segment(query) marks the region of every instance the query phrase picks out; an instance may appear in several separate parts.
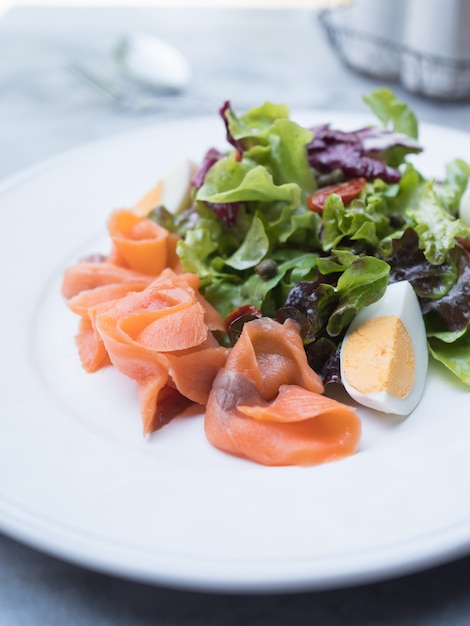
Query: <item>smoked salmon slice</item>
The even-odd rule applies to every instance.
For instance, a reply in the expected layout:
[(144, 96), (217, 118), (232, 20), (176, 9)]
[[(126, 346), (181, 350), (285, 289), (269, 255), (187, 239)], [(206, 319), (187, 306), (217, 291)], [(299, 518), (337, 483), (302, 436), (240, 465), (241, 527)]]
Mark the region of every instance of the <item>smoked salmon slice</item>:
[(67, 270), (63, 278), (62, 293), (68, 298), (68, 307), (81, 318), (78, 332), (75, 339), (82, 367), (88, 372), (92, 373), (105, 366), (111, 364), (102, 340), (92, 322), (92, 312), (98, 305), (111, 302), (125, 296), (130, 292), (140, 291), (150, 284), (153, 278), (122, 268), (116, 267), (109, 263), (79, 263)]
[(107, 285), (139, 281), (145, 285), (152, 281), (152, 277), (133, 270), (116, 265), (108, 261), (101, 262), (79, 262), (66, 269), (63, 276), (61, 290), (63, 296), (67, 299), (69, 299), (84, 291)]
[[(174, 406), (183, 407), (190, 403), (206, 403), (216, 373), (225, 362), (228, 350), (218, 345), (208, 324), (219, 327), (223, 325), (222, 317), (217, 319), (214, 310), (208, 305), (209, 316), (201, 302), (201, 297), (193, 288), (199, 285), (197, 277), (191, 274), (178, 274), (167, 268), (140, 291), (130, 291), (114, 299), (119, 287), (124, 289), (125, 285), (102, 287), (95, 289), (96, 297), (88, 291), (80, 293), (72, 302), (75, 310), (82, 314), (82, 319), (89, 321), (83, 341), (85, 347), (91, 346), (90, 328), (94, 330), (96, 343), (96, 355), (87, 359), (94, 364), (102, 353), (102, 345), (109, 360), (118, 370), (138, 383), (138, 394), (144, 433), (152, 432), (168, 421), (175, 411), (171, 407), (170, 397), (174, 400)], [(94, 303), (87, 309), (83, 301), (89, 299)], [(103, 292), (106, 288), (110, 298), (105, 300)]]
[(161, 428), (193, 404), (191, 400), (185, 396), (175, 388), (154, 378), (139, 380), (138, 383), (137, 394), (139, 402), (143, 426), (143, 434), (147, 435)]
[(148, 434), (160, 428), (189, 406), (193, 404), (206, 405), (214, 379), (220, 369), (224, 364), (227, 357), (228, 350), (218, 345), (206, 347), (199, 346), (193, 350), (184, 351), (184, 355), (176, 352), (160, 355), (160, 361), (164, 366), (159, 374), (138, 379), (138, 396), (144, 434)]
[(75, 342), (77, 347), (80, 360), (82, 366), (85, 371), (92, 373), (102, 368), (111, 364), (109, 357), (103, 342), (95, 330), (89, 318), (83, 317), (80, 321), (79, 326), (79, 330), (75, 337)]
[(224, 365), (229, 353), (229, 349), (219, 346), (215, 340), (207, 342), (207, 347), (194, 350), (181, 354), (174, 352), (170, 354), (166, 354), (169, 374), (177, 389), (185, 396), (190, 399), (195, 403), (202, 405), (206, 405), (213, 382), (218, 372)]
[(224, 367), (218, 373), (214, 381), (205, 411), (205, 431), (209, 441), (217, 448), (265, 465), (314, 465), (343, 458), (355, 453), (361, 434), (361, 421), (352, 408), (323, 395), (323, 385), (314, 371), (309, 367), (297, 325), (290, 319), (281, 325), (268, 317), (246, 322), (239, 340), (232, 349)]
[(282, 325), (270, 318), (264, 317), (249, 323), (245, 324), (241, 335), (231, 352), (226, 368), (242, 373), (251, 378), (263, 397), (267, 400), (272, 399), (277, 393), (281, 384), (297, 384), (317, 393), (323, 393), (324, 389), (321, 379), (308, 365), (304, 348), (297, 324), (289, 319)]

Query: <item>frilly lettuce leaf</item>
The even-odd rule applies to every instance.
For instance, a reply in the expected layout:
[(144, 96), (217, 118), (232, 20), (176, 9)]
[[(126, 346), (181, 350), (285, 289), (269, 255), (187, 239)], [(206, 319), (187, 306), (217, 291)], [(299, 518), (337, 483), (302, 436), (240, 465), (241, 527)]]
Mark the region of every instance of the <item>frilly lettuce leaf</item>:
[(289, 108), (284, 104), (275, 104), (270, 102), (266, 102), (260, 106), (251, 108), (242, 115), (236, 115), (231, 107), (230, 102), (226, 101), (220, 111), (222, 117), (226, 126), (228, 142), (234, 146), (239, 152), (243, 152), (251, 147), (255, 145), (269, 145), (269, 141), (268, 137), (271, 131), (272, 126), (275, 121), (281, 119), (289, 119)]
[(420, 247), (423, 251), (426, 258), (432, 265), (440, 265), (446, 260), (448, 252), (456, 246), (456, 238), (468, 239), (470, 242), (470, 228), (459, 219), (452, 216), (441, 203), (432, 181), (428, 181), (422, 188), (416, 206), (407, 209), (406, 213), (410, 226), (418, 233)]
[(435, 359), (440, 362), (451, 371), (465, 384), (470, 386), (470, 326), (465, 331), (457, 333), (438, 333), (428, 339), (428, 347), (430, 352)]
[(462, 197), (468, 185), (470, 174), (470, 165), (462, 159), (456, 159), (446, 165), (446, 176), (444, 182), (435, 184), (435, 189), (441, 203), (452, 216), (457, 216)]
[(326, 200), (323, 212), (323, 249), (327, 251), (337, 247), (345, 237), (353, 241), (362, 240), (366, 247), (370, 245), (375, 249), (380, 240), (390, 232), (390, 221), (384, 213), (378, 210), (375, 203), (370, 204), (357, 200), (353, 201), (350, 206), (345, 207), (341, 198), (335, 194), (331, 194)]
[[(343, 251), (336, 251), (337, 258), (344, 271), (340, 275), (335, 290), (338, 302), (328, 321), (327, 328), (328, 334), (333, 337), (339, 335), (349, 324), (360, 309), (378, 300), (385, 292), (388, 282), (390, 268), (388, 264), (381, 260), (370, 256), (359, 256)], [(322, 271), (321, 259), (317, 260), (317, 267)]]
[(390, 251), (384, 259), (391, 267), (390, 280), (394, 282), (406, 280), (411, 284), (418, 297), (422, 300), (423, 305), (431, 300), (438, 300), (444, 297), (455, 284), (457, 277), (457, 268), (454, 259), (449, 255), (445, 262), (438, 266), (431, 264), (425, 257), (419, 246), (418, 234), (411, 228), (406, 228), (401, 237), (397, 237), (392, 240)]
[(394, 92), (387, 88), (380, 88), (373, 91), (369, 94), (363, 97), (364, 101), (378, 118), (384, 126), (391, 124), (394, 131), (403, 133), (414, 139), (418, 138), (418, 122), (416, 116), (410, 107), (405, 102), (398, 100)]
[(453, 270), (451, 275), (455, 276), (454, 282), (442, 297), (437, 299), (422, 299), (421, 304), (421, 308), (424, 315), (441, 321), (441, 328), (447, 331), (458, 332), (466, 328), (470, 322), (470, 253), (460, 246), (457, 246), (449, 253), (448, 258)]
[(274, 316), (277, 310), (282, 306), (289, 291), (303, 278), (312, 279), (316, 274), (315, 261), (318, 255), (293, 251), (289, 253), (285, 251), (273, 255), (272, 259), (278, 261), (276, 274), (270, 279), (263, 278), (255, 272), (248, 273), (226, 274), (217, 271), (214, 264), (208, 270), (212, 272), (210, 280), (203, 281), (203, 293), (224, 317), (244, 304), (248, 302), (263, 312), (264, 314)]
[(202, 186), (196, 194), (196, 200), (215, 204), (241, 202), (285, 202), (293, 208), (299, 204), (301, 195), (299, 186), (294, 183), (276, 184), (267, 169), (248, 159), (238, 162), (234, 155), (231, 154), (217, 161), (208, 172)]
[(277, 105), (266, 102), (262, 106), (251, 109), (243, 115), (236, 116), (229, 106), (224, 111), (229, 140), (243, 153), (243, 157), (263, 166), (273, 178), (274, 184), (296, 183), (299, 187), (299, 191), (305, 196), (311, 194), (316, 188), (316, 181), (306, 159), (306, 145), (312, 140), (312, 132), (289, 119), (289, 109), (284, 105)]
[(387, 285), (390, 268), (387, 263), (376, 258), (364, 255), (356, 255), (346, 250), (335, 250), (330, 257), (319, 257), (315, 262), (320, 275), (313, 281), (299, 281), (290, 291), (286, 299), (286, 309), (295, 308), (303, 318), (304, 340), (323, 337), (338, 337), (344, 331), (358, 311), (363, 307), (376, 301), (384, 294)]
[(214, 220), (200, 219), (195, 227), (187, 231), (184, 240), (179, 241), (177, 247), (177, 252), (186, 271), (192, 272), (198, 274), (203, 279), (210, 278), (212, 273), (211, 266), (211, 255), (219, 250), (219, 241), (221, 233), (221, 226)]

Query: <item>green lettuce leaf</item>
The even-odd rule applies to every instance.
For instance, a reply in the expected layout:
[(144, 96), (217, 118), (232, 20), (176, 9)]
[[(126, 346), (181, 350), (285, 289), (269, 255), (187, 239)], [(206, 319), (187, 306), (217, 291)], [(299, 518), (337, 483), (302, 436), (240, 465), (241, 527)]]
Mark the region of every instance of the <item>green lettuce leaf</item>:
[(348, 250), (334, 250), (331, 257), (317, 258), (316, 264), (319, 271), (323, 276), (338, 274), (336, 284), (322, 283), (316, 293), (318, 301), (318, 307), (322, 312), (323, 317), (328, 316), (326, 324), (326, 331), (330, 337), (337, 337), (349, 324), (360, 309), (378, 300), (385, 292), (388, 283), (390, 267), (387, 263), (375, 257), (363, 255), (357, 255)]
[(196, 200), (217, 204), (241, 202), (286, 202), (289, 206), (294, 207), (300, 203), (301, 192), (299, 186), (294, 183), (288, 183), (277, 185), (267, 169), (250, 160), (238, 161), (232, 153), (214, 164), (207, 174), (203, 185), (196, 194)]
[(218, 250), (219, 243), (221, 232), (221, 227), (213, 220), (200, 219), (196, 227), (187, 231), (183, 240), (179, 241), (177, 247), (177, 253), (186, 271), (196, 273), (202, 278), (206, 278), (211, 276), (210, 261), (211, 255)]
[(374, 249), (381, 239), (390, 232), (390, 221), (384, 213), (377, 210), (377, 203), (371, 199), (370, 203), (359, 200), (353, 201), (347, 208), (338, 194), (330, 194), (327, 199), (323, 211), (323, 250), (328, 251), (338, 246), (345, 237), (354, 241), (362, 241), (365, 246), (371, 245)]
[(440, 265), (446, 260), (449, 250), (455, 247), (457, 237), (470, 240), (470, 228), (459, 219), (452, 216), (441, 203), (433, 185), (433, 181), (429, 181), (422, 188), (417, 205), (406, 210), (406, 215), (419, 238), (420, 246), (424, 253), (426, 259), (433, 265)]
[(217, 273), (212, 266), (211, 280), (202, 284), (201, 290), (203, 294), (217, 309), (224, 318), (234, 310), (247, 303), (256, 307), (266, 315), (274, 316), (276, 312), (283, 304), (289, 290), (302, 279), (312, 279), (316, 274), (315, 262), (317, 258), (317, 254), (307, 254), (291, 250), (273, 255), (272, 259), (278, 261), (277, 270), (274, 276), (268, 279), (263, 278), (255, 272), (228, 274)]
[(406, 103), (399, 100), (396, 96), (393, 91), (387, 88), (380, 88), (373, 91), (362, 98), (385, 127), (391, 124), (394, 131), (403, 133), (415, 139), (418, 138), (418, 122), (416, 116), (411, 108)]
[(428, 339), (428, 343), (429, 351), (436, 360), (440, 362), (452, 372), (465, 384), (470, 386), (470, 326), (464, 332), (458, 333), (440, 333)]
[(316, 181), (306, 159), (306, 147), (313, 137), (313, 132), (289, 119), (289, 109), (283, 105), (275, 105), (271, 103), (266, 103), (259, 107), (251, 109), (243, 115), (237, 117), (231, 110), (227, 111), (230, 132), (234, 138), (244, 146), (243, 159), (248, 159), (264, 167), (270, 174), (275, 184), (280, 185), (287, 183), (294, 183), (298, 185), (303, 196), (307, 196), (316, 190)]
[(269, 145), (269, 136), (273, 123), (281, 119), (289, 119), (289, 108), (284, 104), (278, 104), (266, 102), (260, 106), (251, 108), (242, 115), (236, 115), (231, 108), (227, 109), (226, 114), (228, 121), (230, 133), (237, 141), (243, 140), (244, 148), (248, 149), (253, 146), (258, 145)]
[(446, 165), (446, 176), (443, 183), (435, 185), (436, 192), (441, 203), (452, 216), (457, 216), (461, 200), (464, 193), (467, 188), (470, 176), (470, 165), (461, 159), (456, 159)]
[(347, 327), (360, 309), (376, 301), (382, 297), (387, 287), (390, 268), (388, 264), (374, 257), (367, 256), (343, 255), (340, 251), (336, 251), (337, 257), (341, 265), (348, 264), (340, 276), (336, 286), (336, 293), (339, 298), (338, 304), (329, 319), (327, 329), (329, 336), (336, 336)]
[(239, 248), (225, 261), (226, 265), (238, 270), (243, 270), (254, 267), (264, 258), (269, 249), (269, 240), (265, 230), (261, 219), (255, 214), (252, 221), (246, 236)]

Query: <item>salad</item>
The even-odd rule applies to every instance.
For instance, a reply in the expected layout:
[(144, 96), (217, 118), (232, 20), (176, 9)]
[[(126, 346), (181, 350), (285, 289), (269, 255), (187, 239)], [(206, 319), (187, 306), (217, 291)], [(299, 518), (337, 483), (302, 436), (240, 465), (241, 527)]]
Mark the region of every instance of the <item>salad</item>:
[(148, 216), (182, 237), (177, 250), (185, 271), (195, 272), (201, 279), (200, 291), (224, 317), (232, 316), (229, 332), (234, 340), (244, 322), (258, 312), (282, 321), (290, 316), (301, 324), (303, 341), (311, 364), (326, 382), (339, 380), (338, 351), (344, 332), (358, 311), (382, 297), (389, 282), (408, 280), (417, 294), (425, 322), (430, 353), (465, 383), (470, 385), (470, 228), (459, 217), (459, 207), (469, 179), (470, 166), (459, 158), (447, 164), (445, 180), (426, 179), (406, 157), (420, 152), (416, 115), (388, 89), (379, 89), (363, 98), (382, 125), (346, 132), (324, 125), (306, 129), (289, 118), (287, 106), (268, 103), (237, 116), (227, 102), (220, 111), (231, 147), (225, 154), (210, 148), (192, 181), (193, 193), (190, 206), (174, 215), (159, 206)]
[[(333, 128), (327, 123), (307, 129), (290, 118), (286, 105), (267, 103), (237, 115), (228, 101), (219, 110), (228, 145), (224, 152), (211, 147), (182, 185), (179, 206), (166, 205), (162, 180), (135, 209), (114, 211), (107, 222), (112, 245), (110, 254), (85, 259), (65, 271), (62, 291), (72, 311), (81, 316), (77, 344), (82, 365), (89, 373), (111, 364), (136, 381), (145, 435), (160, 429), (193, 402), (204, 406), (206, 435), (216, 448), (268, 465), (310, 465), (342, 458), (355, 452), (361, 435), (361, 422), (353, 407), (330, 398), (324, 391), (332, 383), (341, 384), (356, 401), (381, 411), (409, 414), (420, 400), (430, 354), (465, 384), (470, 386), (470, 227), (461, 219), (460, 209), (470, 175), (470, 166), (459, 158), (447, 164), (444, 180), (427, 179), (412, 162), (419, 159), (418, 123), (413, 112), (388, 89), (378, 89), (364, 98), (380, 124), (350, 131)], [(387, 360), (384, 374), (373, 364), (376, 358)]]

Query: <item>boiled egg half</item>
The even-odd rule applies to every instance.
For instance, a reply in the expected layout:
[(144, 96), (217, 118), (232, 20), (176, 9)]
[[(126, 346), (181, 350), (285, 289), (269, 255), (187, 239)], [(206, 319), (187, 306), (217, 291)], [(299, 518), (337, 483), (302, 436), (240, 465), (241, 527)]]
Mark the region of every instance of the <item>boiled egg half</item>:
[(419, 402), (423, 394), (428, 365), (428, 355), (425, 326), (417, 297), (410, 283), (406, 281), (389, 284), (383, 297), (378, 301), (364, 308), (358, 313), (349, 327), (342, 343), (340, 361), (342, 383), (350, 396), (358, 403), (381, 412), (402, 415), (409, 415)]

